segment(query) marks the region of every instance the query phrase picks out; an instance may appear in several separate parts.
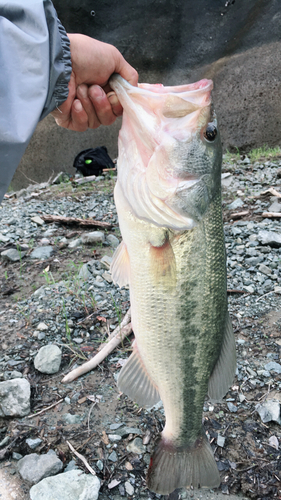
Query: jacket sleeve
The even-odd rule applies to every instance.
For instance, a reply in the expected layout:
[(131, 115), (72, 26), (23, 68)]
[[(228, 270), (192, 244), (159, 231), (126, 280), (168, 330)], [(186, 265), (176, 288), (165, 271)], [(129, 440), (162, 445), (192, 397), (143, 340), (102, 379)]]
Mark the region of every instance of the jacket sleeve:
[(29, 142), (39, 120), (43, 118), (55, 108), (64, 102), (68, 95), (68, 84), (71, 73), (71, 63), (69, 43), (65, 30), (58, 19), (51, 0), (9, 0), (0, 4), (0, 148), (0, 203), (12, 179), (14, 173)]

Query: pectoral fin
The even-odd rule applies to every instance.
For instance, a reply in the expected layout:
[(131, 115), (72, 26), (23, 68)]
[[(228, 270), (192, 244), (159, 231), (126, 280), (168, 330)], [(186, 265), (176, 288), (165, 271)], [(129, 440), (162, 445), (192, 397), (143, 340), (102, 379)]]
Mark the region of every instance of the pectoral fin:
[(125, 286), (129, 284), (130, 268), (130, 264), (129, 257), (125, 243), (122, 241), (120, 245), (117, 248), (113, 256), (110, 271), (111, 269), (112, 277), (113, 281), (119, 285), (120, 287)]
[(172, 288), (176, 286), (176, 265), (175, 256), (172, 247), (168, 238), (167, 238), (161, 246), (155, 246), (151, 245), (150, 250), (150, 254), (151, 272), (154, 277), (154, 281), (157, 283), (164, 282)]
[(151, 379), (147, 371), (136, 347), (134, 344), (134, 350), (127, 362), (123, 367), (119, 375), (117, 384), (119, 389), (135, 402), (142, 407), (151, 407), (161, 399), (157, 388)]
[(225, 327), (225, 332), (221, 350), (218, 360), (211, 375), (208, 386), (208, 391), (209, 397), (213, 400), (221, 400), (228, 390), (232, 383), (235, 375), (236, 367), (236, 358), (235, 339), (229, 314), (227, 311)]

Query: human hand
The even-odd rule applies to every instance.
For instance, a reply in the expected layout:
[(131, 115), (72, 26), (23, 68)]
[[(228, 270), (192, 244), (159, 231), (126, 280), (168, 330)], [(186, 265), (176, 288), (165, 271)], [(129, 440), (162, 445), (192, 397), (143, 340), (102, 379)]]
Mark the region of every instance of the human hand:
[(69, 84), (69, 94), (67, 100), (57, 109), (52, 112), (57, 124), (68, 129), (78, 131), (84, 131), (88, 128), (94, 129), (102, 125), (110, 125), (115, 121), (116, 117), (122, 115), (122, 108), (117, 97), (108, 84), (108, 80), (113, 73), (118, 73), (133, 85), (137, 85), (138, 77), (136, 70), (129, 65), (118, 50), (113, 46), (80, 34), (68, 34), (70, 41), (70, 45), (72, 65), (72, 72)]

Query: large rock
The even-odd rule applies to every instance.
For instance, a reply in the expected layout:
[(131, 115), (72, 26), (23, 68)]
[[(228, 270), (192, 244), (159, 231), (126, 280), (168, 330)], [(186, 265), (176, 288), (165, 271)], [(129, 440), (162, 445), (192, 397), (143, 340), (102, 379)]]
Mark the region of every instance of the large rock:
[(281, 233), (276, 233), (272, 231), (261, 230), (258, 234), (258, 240), (264, 245), (268, 245), (276, 248), (281, 247)]
[[(27, 455), (18, 462), (18, 470), (22, 478), (32, 484), (35, 484), (42, 480), (43, 478), (57, 474), (62, 470), (63, 466), (62, 461), (58, 458), (56, 454), (53, 450), (49, 450), (48, 454), (40, 455), (34, 453)], [(41, 497), (45, 500), (45, 496)]]
[(39, 351), (34, 360), (34, 365), (36, 369), (42, 373), (53, 374), (58, 372), (60, 367), (62, 353), (58, 346), (51, 344), (42, 347)]
[(99, 479), (94, 475), (82, 473), (82, 470), (72, 470), (55, 476), (46, 478), (31, 488), (30, 493), (30, 500), (97, 500), (99, 495), (100, 483)]
[(17, 378), (5, 381), (0, 383), (0, 416), (23, 416), (27, 415), (30, 411), (30, 385), (28, 381), (24, 378)]

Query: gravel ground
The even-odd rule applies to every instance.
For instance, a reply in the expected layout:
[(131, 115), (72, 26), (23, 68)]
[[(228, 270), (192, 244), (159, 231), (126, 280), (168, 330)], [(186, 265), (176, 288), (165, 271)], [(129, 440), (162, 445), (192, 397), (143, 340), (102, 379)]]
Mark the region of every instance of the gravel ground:
[[(131, 340), (125, 340), (97, 369), (69, 384), (63, 385), (60, 380), (68, 371), (93, 355), (118, 324), (129, 307), (129, 290), (113, 286), (108, 266), (115, 247), (121, 239), (112, 193), (115, 179), (103, 177), (94, 182), (77, 187), (68, 182), (57, 185), (35, 185), (4, 200), (0, 210), (0, 329), (0, 381), (23, 377), (31, 384), (31, 417), (0, 417), (0, 498), (28, 499), (29, 483), (21, 479), (17, 471), (17, 459), (33, 452), (26, 440), (33, 437), (42, 439), (35, 452), (41, 455), (54, 449), (65, 467), (74, 457), (65, 441), (70, 441), (76, 450), (85, 457), (102, 482), (99, 499), (120, 500), (125, 497), (144, 498), (165, 498), (147, 491), (144, 479), (155, 436), (163, 427), (164, 419), (162, 406), (147, 411), (139, 408), (116, 390), (116, 377), (130, 350)], [(223, 167), (223, 202), (227, 256), (229, 308), (237, 343), (238, 363), (237, 377), (222, 403), (216, 405), (206, 399), (204, 410), (204, 425), (213, 447), (222, 479), (221, 487), (216, 492), (176, 492), (169, 498), (220, 499), (223, 494), (266, 500), (280, 497), (280, 398), (281, 378), (280, 351), (281, 308), (280, 304), (281, 282), (281, 238), (280, 219), (265, 217), (264, 212), (281, 212), (281, 158), (265, 158), (253, 163), (248, 158), (226, 155)], [(40, 348), (55, 343), (62, 352), (60, 371), (52, 375), (39, 372), (34, 367), (34, 359)], [(86, 228), (76, 224), (45, 223), (43, 219), (46, 215), (83, 218), (110, 223), (112, 229)], [(2, 491), (5, 482), (17, 482), (6, 497)], [(77, 459), (77, 466), (87, 472), (82, 462)], [(277, 417), (268, 403), (277, 407)], [(49, 411), (44, 409), (57, 402)]]

